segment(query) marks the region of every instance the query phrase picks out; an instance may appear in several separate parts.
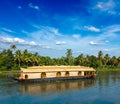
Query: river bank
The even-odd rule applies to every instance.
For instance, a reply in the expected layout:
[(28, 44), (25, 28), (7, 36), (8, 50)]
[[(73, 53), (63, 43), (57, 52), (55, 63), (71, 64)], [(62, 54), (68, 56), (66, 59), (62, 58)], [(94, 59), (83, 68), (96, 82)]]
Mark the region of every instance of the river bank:
[(97, 72), (102, 71), (120, 71), (120, 67), (114, 68), (107, 68), (103, 67), (105, 68), (96, 68), (96, 71), (99, 71)]
[(15, 77), (19, 76), (20, 71), (16, 71), (10, 70), (12, 71), (0, 71), (0, 78), (7, 78), (8, 75), (11, 75)]

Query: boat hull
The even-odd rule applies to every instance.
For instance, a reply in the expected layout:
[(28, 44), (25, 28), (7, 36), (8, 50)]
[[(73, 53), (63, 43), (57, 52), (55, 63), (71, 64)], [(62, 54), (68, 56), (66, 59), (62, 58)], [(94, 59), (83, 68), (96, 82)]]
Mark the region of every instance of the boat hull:
[(73, 76), (71, 77), (59, 77), (55, 78), (57, 77), (51, 78), (44, 78), (30, 79), (18, 79), (14, 78), (14, 80), (17, 80), (19, 82), (29, 83), (30, 82), (46, 82), (59, 81), (73, 80), (84, 79), (93, 79), (96, 77), (94, 76)]

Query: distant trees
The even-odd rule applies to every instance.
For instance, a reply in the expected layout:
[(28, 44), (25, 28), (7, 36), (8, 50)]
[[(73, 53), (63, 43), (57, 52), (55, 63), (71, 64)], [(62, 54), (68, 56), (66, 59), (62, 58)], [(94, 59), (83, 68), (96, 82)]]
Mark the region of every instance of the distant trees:
[(22, 55), (20, 50), (17, 50), (15, 54), (14, 61), (16, 66), (17, 64), (20, 68), (22, 60)]
[(11, 50), (9, 49), (7, 50), (3, 50), (2, 54), (1, 52), (0, 55), (0, 69), (3, 70), (4, 70), (4, 68), (9, 70), (11, 67), (12, 66), (14, 65), (14, 57)]
[(84, 65), (85, 63), (84, 64), (85, 58), (83, 54), (80, 54), (77, 58), (76, 56), (75, 63), (77, 65)]
[(73, 61), (72, 50), (71, 49), (67, 49), (66, 56), (66, 60), (68, 65), (73, 65)]
[(16, 49), (16, 44), (15, 46), (14, 44), (9, 47), (14, 50)]
[(105, 66), (106, 67), (107, 66), (109, 61), (110, 61), (110, 57), (109, 54), (106, 54), (103, 59), (103, 63)]
[(103, 57), (103, 55), (102, 51), (99, 51), (98, 54), (98, 59), (99, 67), (102, 67), (103, 62), (102, 64)]
[(71, 49), (67, 49), (66, 52), (66, 56), (63, 56), (59, 58), (52, 58), (48, 56), (40, 56), (37, 52), (35, 53), (31, 53), (26, 49), (22, 51), (16, 48), (16, 45), (11, 45), (10, 49), (4, 50), (1, 52), (0, 53), (0, 70), (11, 70), (9, 69), (17, 70), (21, 67), (35, 66), (42, 65), (78, 65), (91, 67), (96, 68), (109, 68), (120, 67), (120, 57), (118, 57), (118, 58), (114, 56), (110, 57), (110, 55), (108, 54), (103, 55), (103, 52), (101, 51), (98, 52), (98, 56), (91, 55), (87, 55), (81, 54), (76, 57), (73, 57), (72, 55), (72, 51)]

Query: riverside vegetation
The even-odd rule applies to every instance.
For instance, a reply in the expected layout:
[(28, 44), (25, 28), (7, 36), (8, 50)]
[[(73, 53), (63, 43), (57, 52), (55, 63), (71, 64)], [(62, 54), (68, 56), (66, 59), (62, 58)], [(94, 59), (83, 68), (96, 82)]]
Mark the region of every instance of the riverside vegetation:
[(22, 67), (27, 68), (28, 66), (32, 66), (47, 65), (78, 65), (92, 67), (100, 71), (109, 70), (120, 70), (120, 57), (112, 56), (111, 58), (109, 54), (106, 54), (104, 56), (102, 51), (100, 51), (98, 52), (98, 56), (91, 55), (87, 55), (81, 54), (79, 56), (75, 57), (72, 56), (72, 51), (71, 49), (67, 49), (66, 56), (63, 56), (59, 58), (52, 58), (48, 56), (40, 56), (37, 52), (35, 53), (31, 53), (26, 49), (22, 51), (16, 48), (16, 45), (10, 45), (12, 46), (8, 49), (5, 49), (0, 52), (0, 71), (19, 70), (21, 66)]

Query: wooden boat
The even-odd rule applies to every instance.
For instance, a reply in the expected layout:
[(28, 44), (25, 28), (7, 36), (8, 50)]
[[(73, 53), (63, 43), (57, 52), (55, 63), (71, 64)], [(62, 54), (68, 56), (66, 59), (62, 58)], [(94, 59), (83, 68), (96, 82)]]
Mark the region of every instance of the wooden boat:
[(20, 82), (40, 82), (47, 81), (64, 80), (79, 79), (90, 78), (94, 78), (96, 75), (96, 70), (92, 68), (88, 67), (80, 66), (32, 66), (34, 67), (22, 68), (21, 67), (20, 76), (17, 78), (14, 79)]

